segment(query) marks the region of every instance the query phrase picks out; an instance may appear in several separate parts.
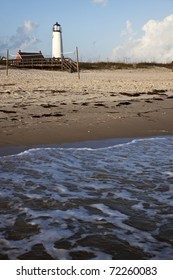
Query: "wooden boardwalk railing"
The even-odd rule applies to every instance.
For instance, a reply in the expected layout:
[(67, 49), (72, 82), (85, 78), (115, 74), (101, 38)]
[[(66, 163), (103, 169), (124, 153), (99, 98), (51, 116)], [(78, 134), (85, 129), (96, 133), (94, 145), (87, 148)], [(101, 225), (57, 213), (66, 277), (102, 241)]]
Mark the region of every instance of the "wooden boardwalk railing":
[(20, 59), (22, 60), (16, 59), (11, 59), (8, 61), (8, 65), (13, 67), (24, 68), (37, 68), (46, 69), (44, 68), (56, 69), (65, 70), (71, 73), (73, 72), (77, 72), (77, 63), (75, 62), (70, 58), (44, 58), (38, 59), (31, 58), (33, 59)]

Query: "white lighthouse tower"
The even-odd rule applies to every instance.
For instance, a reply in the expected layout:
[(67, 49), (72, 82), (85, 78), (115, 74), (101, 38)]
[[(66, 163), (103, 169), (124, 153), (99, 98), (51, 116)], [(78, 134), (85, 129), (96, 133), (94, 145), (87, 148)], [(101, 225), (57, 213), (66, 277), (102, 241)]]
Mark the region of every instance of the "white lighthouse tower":
[(63, 51), (62, 34), (61, 26), (57, 21), (53, 26), (52, 44), (52, 57), (55, 58), (62, 58), (63, 56)]

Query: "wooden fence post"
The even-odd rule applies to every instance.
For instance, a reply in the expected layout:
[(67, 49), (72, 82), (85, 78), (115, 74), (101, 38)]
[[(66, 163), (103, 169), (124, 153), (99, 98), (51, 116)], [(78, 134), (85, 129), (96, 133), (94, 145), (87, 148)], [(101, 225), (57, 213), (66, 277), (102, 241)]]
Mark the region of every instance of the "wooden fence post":
[(79, 64), (79, 60), (78, 47), (76, 47), (76, 57), (77, 65), (78, 79), (80, 79), (80, 73)]
[(8, 76), (8, 68), (9, 54), (9, 50), (7, 48), (6, 59), (6, 76)]

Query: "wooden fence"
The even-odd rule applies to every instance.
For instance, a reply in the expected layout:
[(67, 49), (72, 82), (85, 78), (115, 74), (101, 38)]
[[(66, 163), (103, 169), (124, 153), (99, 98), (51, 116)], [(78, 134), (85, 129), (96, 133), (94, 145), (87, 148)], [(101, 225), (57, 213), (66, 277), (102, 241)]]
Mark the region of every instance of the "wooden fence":
[(77, 63), (75, 62), (70, 58), (45, 58), (37, 59), (39, 58), (33, 59), (35, 58), (30, 59), (24, 58), (26, 59), (9, 59), (8, 62), (8, 66), (22, 68), (39, 68), (43, 69), (47, 68), (52, 69), (56, 69), (65, 70), (71, 73), (73, 72), (77, 72)]

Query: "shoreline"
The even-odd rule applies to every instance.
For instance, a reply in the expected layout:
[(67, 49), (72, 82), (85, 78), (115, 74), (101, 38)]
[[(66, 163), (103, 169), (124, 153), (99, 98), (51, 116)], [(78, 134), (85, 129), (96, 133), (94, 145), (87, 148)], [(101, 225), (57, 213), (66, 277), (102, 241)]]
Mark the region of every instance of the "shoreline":
[(63, 137), (64, 141), (57, 141), (56, 143), (52, 141), (45, 142), (41, 142), (41, 140), (37, 141), (32, 138), (32, 141), (36, 143), (34, 144), (28, 144), (26, 141), (20, 143), (22, 144), (17, 143), (17, 145), (0, 145), (0, 157), (11, 155), (19, 154), (20, 153), (26, 151), (30, 149), (45, 148), (93, 148), (93, 149), (97, 148), (101, 148), (122, 144), (127, 143), (133, 140), (138, 139), (157, 138), (173, 136), (173, 132), (165, 131), (158, 131), (158, 133), (147, 133), (131, 134), (127, 134), (128, 136), (123, 135), (122, 137), (120, 134), (113, 136), (109, 137), (109, 133), (107, 136), (101, 137), (86, 137), (86, 139), (84, 134), (81, 140), (81, 138), (77, 138), (73, 139), (67, 138), (66, 139)]
[(61, 148), (65, 149), (74, 148), (83, 148), (96, 149), (109, 147), (128, 143), (134, 140), (147, 139), (156, 138), (173, 137), (173, 134), (169, 135), (170, 134), (167, 134), (163, 135), (155, 135), (140, 137), (120, 138), (109, 138), (94, 140), (89, 140), (74, 142), (69, 142), (57, 144), (40, 144), (29, 146), (0, 146), (0, 158), (6, 156), (11, 156), (19, 154), (31, 149), (37, 149), (44, 148), (42, 149), (51, 148)]
[(99, 140), (129, 138), (138, 138), (158, 136), (173, 135), (173, 74), (171, 70), (163, 68), (154, 67), (150, 69), (116, 70), (82, 71), (80, 80), (77, 79), (76, 75), (62, 72), (52, 72), (41, 70), (32, 70), (10, 69), (9, 77), (4, 76), (4, 71), (0, 71), (0, 96), (1, 100), (0, 109), (0, 144), (1, 150), (13, 147), (30, 147), (42, 145), (61, 145), (67, 143), (73, 143), (86, 141)]

